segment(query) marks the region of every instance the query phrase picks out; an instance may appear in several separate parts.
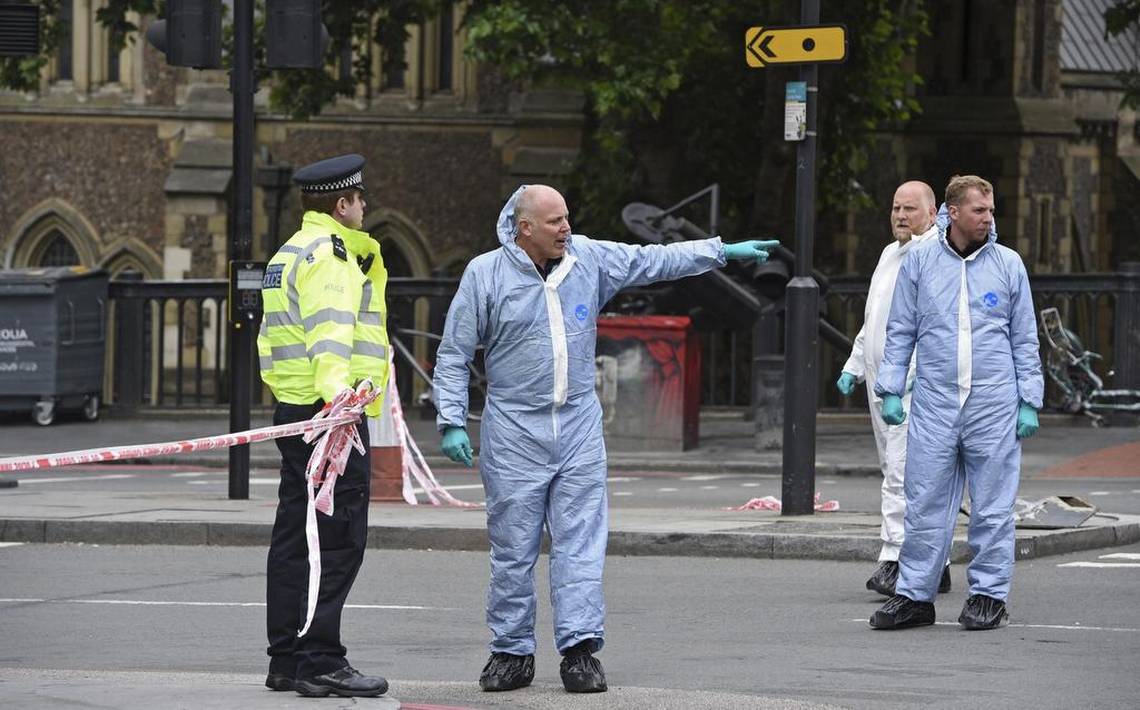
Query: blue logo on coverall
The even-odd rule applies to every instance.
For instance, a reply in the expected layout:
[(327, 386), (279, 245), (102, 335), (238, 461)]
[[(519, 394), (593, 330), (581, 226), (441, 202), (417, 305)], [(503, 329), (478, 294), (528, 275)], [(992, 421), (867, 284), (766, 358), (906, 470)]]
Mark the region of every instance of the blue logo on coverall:
[(580, 321), (585, 321), (589, 313), (587, 306), (583, 304), (579, 304), (575, 310), (575, 314), (576, 318)]
[(992, 292), (987, 292), (983, 297), (983, 301), (986, 306), (991, 308), (997, 305), (999, 300), (997, 295)]

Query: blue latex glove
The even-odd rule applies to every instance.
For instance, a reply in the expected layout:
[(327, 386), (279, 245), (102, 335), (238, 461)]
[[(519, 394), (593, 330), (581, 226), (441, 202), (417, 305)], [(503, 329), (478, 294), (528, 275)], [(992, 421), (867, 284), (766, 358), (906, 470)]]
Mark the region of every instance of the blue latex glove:
[(836, 383), (837, 389), (845, 396), (850, 396), (855, 390), (857, 382), (857, 378), (849, 372), (843, 371)]
[(473, 466), (473, 452), (467, 432), (461, 427), (449, 427), (444, 432), (441, 446), (442, 452), (451, 460), (457, 463), (463, 463), (469, 467)]
[(724, 244), (724, 251), (726, 260), (740, 260), (753, 259), (758, 263), (763, 263), (769, 259), (769, 250), (780, 244), (778, 240), (751, 240), (730, 244)]
[(1025, 439), (1033, 436), (1038, 430), (1039, 424), (1037, 411), (1030, 405), (1024, 402), (1020, 402), (1017, 421), (1016, 434), (1018, 439)]
[(906, 418), (906, 412), (904, 411), (901, 398), (896, 395), (888, 394), (883, 396), (881, 411), (881, 415), (884, 422), (891, 425), (898, 425), (903, 423)]

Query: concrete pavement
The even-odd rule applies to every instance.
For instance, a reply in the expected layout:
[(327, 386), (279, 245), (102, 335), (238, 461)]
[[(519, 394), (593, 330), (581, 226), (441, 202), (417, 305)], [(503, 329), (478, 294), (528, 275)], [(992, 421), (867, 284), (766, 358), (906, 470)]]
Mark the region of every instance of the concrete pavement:
[[(264, 487), (253, 491), (249, 500), (227, 500), (224, 492), (191, 490), (164, 482), (178, 479), (153, 471), (146, 489), (122, 485), (76, 491), (63, 484), (0, 489), (0, 541), (98, 543), (102, 544), (267, 545), (275, 507), (274, 491)], [(782, 516), (776, 512), (673, 505), (627, 506), (621, 497), (612, 497), (609, 551), (625, 555), (684, 555), (824, 559), (875, 559), (879, 545), (879, 515), (868, 511), (844, 511), (803, 516)], [(10, 419), (0, 423), (0, 457), (107, 446), (170, 441), (224, 432), (227, 419), (218, 412), (194, 415), (153, 412), (138, 418), (110, 418), (94, 423), (67, 421), (45, 428)], [(1140, 477), (1140, 428), (1093, 429), (1080, 419), (1045, 416), (1041, 434), (1025, 443), (1022, 478), (1056, 475)], [(756, 451), (751, 425), (736, 412), (705, 411), (702, 417), (702, 446), (687, 452), (611, 452), (611, 470), (622, 475), (661, 472), (699, 474), (724, 473), (780, 474), (780, 451)], [(487, 546), (482, 510), (373, 503), (370, 519), (370, 547), (393, 549), (485, 550)], [(821, 416), (817, 428), (817, 476), (863, 476), (867, 487), (878, 488), (875, 447), (866, 415)], [(1140, 511), (1123, 511), (1114, 515), (1096, 515), (1079, 528), (1064, 530), (1018, 530), (1017, 555), (1022, 559), (1140, 541)], [(151, 466), (226, 466), (227, 454), (223, 451), (150, 460)], [(251, 447), (253, 468), (272, 471), (280, 464), (271, 442)], [(422, 448), (431, 452), (438, 446), (432, 422), (413, 418), (409, 423)], [(966, 558), (964, 517), (960, 518), (952, 555), (955, 562)], [(70, 475), (99, 474), (99, 467), (88, 467)], [(267, 424), (264, 413), (255, 419), (254, 426)], [(0, 474), (11, 479), (40, 474)], [(433, 465), (443, 464), (443, 458), (430, 456)]]

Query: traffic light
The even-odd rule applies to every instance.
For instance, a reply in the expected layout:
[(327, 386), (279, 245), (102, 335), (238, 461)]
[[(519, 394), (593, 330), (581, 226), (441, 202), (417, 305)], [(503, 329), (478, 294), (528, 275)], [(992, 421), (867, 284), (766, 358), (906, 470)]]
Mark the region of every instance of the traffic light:
[(146, 32), (147, 39), (154, 47), (165, 54), (169, 65), (192, 67), (198, 69), (214, 69), (222, 67), (222, 0), (167, 0), (167, 10), (166, 19), (152, 22)]
[(329, 33), (321, 21), (321, 0), (266, 0), (266, 65), (271, 68), (319, 68), (324, 66), (324, 56), (329, 40)]
[(38, 55), (40, 50), (39, 31), (39, 6), (23, 2), (17, 3), (0, 3), (0, 57), (21, 57)]

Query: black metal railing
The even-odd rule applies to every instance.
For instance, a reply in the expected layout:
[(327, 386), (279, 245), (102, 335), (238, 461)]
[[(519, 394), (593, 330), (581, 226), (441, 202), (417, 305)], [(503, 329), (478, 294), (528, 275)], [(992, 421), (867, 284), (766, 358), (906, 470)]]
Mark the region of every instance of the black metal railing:
[[(1125, 263), (1120, 272), (1080, 274), (1040, 274), (1029, 277), (1036, 315), (1045, 307), (1056, 307), (1060, 311), (1063, 324), (1083, 341), (1085, 348), (1103, 356), (1096, 363), (1097, 374), (1105, 378), (1112, 371), (1111, 386), (1123, 388), (1140, 387), (1140, 263)], [(825, 315), (852, 338), (856, 335), (863, 319), (869, 281), (867, 277), (834, 277), (823, 300)], [(866, 408), (866, 401), (861, 387), (853, 397), (842, 398), (833, 385), (848, 354), (824, 342), (821, 347), (821, 407)], [(1042, 358), (1047, 346), (1042, 338)], [(1047, 388), (1047, 402), (1054, 392)]]
[[(143, 281), (120, 278), (111, 282), (113, 336), (111, 402), (122, 407), (145, 405), (172, 407), (221, 405), (228, 402), (225, 347), (226, 282), (221, 280)], [(1085, 347), (1102, 355), (1098, 375), (1115, 369), (1111, 384), (1120, 387), (1140, 387), (1140, 264), (1125, 264), (1118, 273), (1075, 275), (1035, 275), (1031, 279), (1036, 309), (1057, 306), (1067, 327), (1084, 340)], [(458, 282), (452, 279), (393, 278), (388, 283), (389, 329), (397, 360), (397, 381), (405, 407), (423, 404), (444, 320)], [(753, 400), (754, 355), (781, 351), (782, 326), (769, 331), (772, 342), (756, 342), (758, 336), (750, 329), (719, 328), (706, 322), (697, 327), (702, 347), (702, 405), (747, 406)], [(836, 329), (829, 338), (821, 333), (819, 354), (820, 405), (825, 408), (858, 409), (867, 406), (862, 394), (842, 399), (832, 385), (849, 353), (842, 337), (853, 338), (861, 325), (869, 281), (867, 277), (832, 277), (822, 298), (821, 316)], [(257, 402), (271, 401), (263, 387), (255, 387)], [(422, 407), (423, 415), (430, 416), (430, 407)]]

